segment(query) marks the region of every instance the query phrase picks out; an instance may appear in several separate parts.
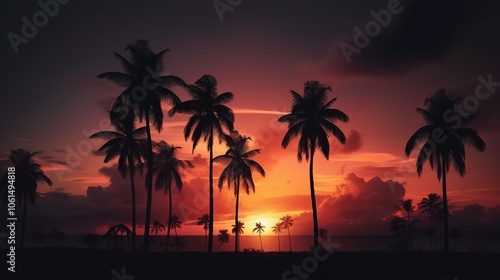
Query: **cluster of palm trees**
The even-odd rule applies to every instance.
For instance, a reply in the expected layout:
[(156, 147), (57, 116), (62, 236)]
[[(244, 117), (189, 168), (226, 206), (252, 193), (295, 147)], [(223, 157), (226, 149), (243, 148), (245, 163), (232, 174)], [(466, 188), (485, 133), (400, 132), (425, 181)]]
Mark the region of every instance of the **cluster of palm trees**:
[[(177, 158), (175, 153), (179, 148), (162, 141), (157, 142), (152, 140), (151, 129), (162, 132), (164, 117), (161, 102), (169, 102), (173, 106), (167, 115), (186, 114), (190, 116), (184, 129), (184, 135), (186, 142), (190, 137), (193, 153), (201, 138), (206, 142), (209, 155), (209, 211), (202, 224), (208, 232), (207, 251), (212, 252), (214, 216), (213, 185), (213, 162), (226, 164), (218, 180), (219, 190), (225, 185), (233, 188), (236, 199), (235, 212), (235, 251), (238, 251), (238, 237), (244, 226), (239, 227), (238, 212), (240, 186), (248, 194), (255, 189), (252, 174), (253, 170), (265, 177), (265, 170), (252, 158), (261, 151), (249, 148), (250, 137), (238, 134), (234, 129), (234, 113), (227, 105), (233, 98), (231, 91), (218, 94), (216, 77), (204, 75), (193, 84), (188, 84), (175, 75), (164, 75), (164, 57), (169, 50), (165, 49), (157, 53), (150, 48), (148, 41), (139, 40), (127, 45), (125, 50), (130, 54), (129, 60), (115, 51), (114, 55), (122, 65), (124, 72), (107, 72), (97, 76), (102, 79), (107, 79), (124, 88), (113, 104), (108, 116), (115, 131), (104, 131), (93, 134), (90, 138), (101, 138), (108, 141), (98, 150), (105, 154), (104, 163), (118, 157), (118, 169), (123, 177), (129, 176), (131, 184), (132, 204), (132, 226), (133, 246), (135, 250), (136, 222), (136, 207), (134, 178), (137, 170), (146, 170), (145, 187), (147, 191), (143, 249), (149, 251), (149, 239), (153, 188), (169, 193), (169, 221), (173, 220), (172, 205), (172, 188), (183, 189), (179, 169), (193, 167), (191, 163)], [(465, 143), (480, 151), (484, 151), (485, 144), (476, 131), (465, 126), (473, 119), (473, 115), (464, 116), (452, 109), (461, 100), (451, 100), (442, 89), (425, 100), (426, 109), (416, 108), (427, 123), (411, 136), (405, 147), (405, 153), (408, 157), (418, 145), (423, 143), (416, 162), (417, 174), (421, 176), (423, 164), (428, 161), (442, 183), (442, 213), (443, 223), (444, 249), (448, 251), (448, 208), (446, 175), (452, 165), (461, 177), (465, 174)], [(303, 95), (291, 90), (292, 98), (291, 112), (278, 119), (288, 124), (288, 129), (280, 145), (286, 149), (293, 138), (298, 137), (297, 158), (300, 163), (304, 159), (309, 162), (309, 186), (311, 195), (314, 241), (314, 248), (319, 245), (319, 228), (314, 183), (313, 160), (317, 149), (328, 160), (330, 155), (330, 134), (343, 145), (347, 139), (335, 122), (349, 122), (349, 117), (340, 110), (331, 108), (336, 98), (328, 100), (327, 94), (332, 88), (316, 81), (309, 81), (304, 84)], [(24, 203), (23, 224), (26, 220), (26, 201), (33, 203), (36, 196), (37, 182), (52, 183), (33, 159), (34, 153), (19, 149), (11, 152), (10, 159), (16, 169), (16, 178), (18, 201)], [(225, 154), (214, 157), (213, 150), (215, 139), (229, 147)], [(184, 88), (192, 99), (183, 102), (171, 89), (176, 86)], [(8, 177), (5, 173), (0, 186), (3, 196), (7, 197)], [(284, 223), (272, 229), (279, 233), (281, 228), (289, 230), (292, 223)], [(411, 210), (403, 206), (409, 223)], [(137, 123), (145, 123), (143, 127), (136, 128)]]

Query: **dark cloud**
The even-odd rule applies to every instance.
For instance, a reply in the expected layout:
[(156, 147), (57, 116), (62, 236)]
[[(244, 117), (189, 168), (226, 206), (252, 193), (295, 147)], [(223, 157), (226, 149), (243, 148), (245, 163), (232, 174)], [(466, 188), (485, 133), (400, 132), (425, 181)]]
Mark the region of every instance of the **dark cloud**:
[(362, 147), (363, 143), (363, 136), (359, 131), (352, 129), (346, 137), (346, 141), (345, 145), (340, 144), (337, 140), (336, 138), (331, 137), (331, 140), (332, 139), (330, 143), (331, 147), (331, 154), (349, 154), (357, 151)]
[(492, 207), (488, 207), (477, 204), (471, 204), (452, 212), (450, 220), (450, 229), (457, 229), (461, 235), (470, 236), (500, 236), (500, 206)]
[[(366, 35), (366, 26), (376, 22), (374, 17), (368, 12), (369, 18), (355, 26), (360, 29), (364, 35), (356, 35), (361, 33), (351, 29), (333, 44), (328, 58), (320, 63), (324, 73), (340, 76), (397, 76), (405, 74), (409, 71), (423, 64), (434, 63), (440, 61), (456, 48), (462, 37), (468, 25), (481, 21), (486, 17), (491, 17), (492, 13), (487, 9), (492, 9), (495, 5), (491, 1), (482, 5), (476, 2), (445, 0), (439, 1), (424, 0), (420, 1), (389, 1), (393, 2), (400, 2), (401, 13), (392, 14), (385, 28), (381, 27), (379, 32), (374, 32), (372, 37)], [(344, 55), (343, 50), (347, 44), (356, 49), (356, 53)], [(373, 10), (378, 13), (387, 7), (382, 7)], [(359, 36), (366, 36), (365, 40), (358, 38)], [(371, 30), (376, 30), (373, 26)]]

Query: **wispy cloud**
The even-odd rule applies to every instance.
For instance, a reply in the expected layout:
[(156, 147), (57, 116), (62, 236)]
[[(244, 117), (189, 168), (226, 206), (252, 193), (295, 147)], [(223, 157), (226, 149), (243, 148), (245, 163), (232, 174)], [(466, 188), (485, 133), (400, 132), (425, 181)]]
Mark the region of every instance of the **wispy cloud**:
[(274, 115), (284, 115), (288, 113), (290, 112), (285, 112), (274, 110), (262, 110), (258, 109), (242, 108), (233, 108), (233, 112), (239, 114), (255, 114)]

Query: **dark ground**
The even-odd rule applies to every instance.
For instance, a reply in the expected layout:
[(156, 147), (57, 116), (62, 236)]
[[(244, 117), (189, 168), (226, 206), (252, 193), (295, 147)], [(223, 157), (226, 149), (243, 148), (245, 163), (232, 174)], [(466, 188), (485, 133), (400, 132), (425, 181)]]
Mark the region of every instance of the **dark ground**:
[[(315, 260), (313, 252), (289, 253), (214, 253), (210, 254), (197, 252), (138, 253), (68, 248), (29, 248), (16, 251), (16, 273), (7, 272), (7, 264), (3, 262), (0, 279), (65, 279), (69, 280), (80, 279), (133, 280), (152, 279), (261, 279), (287, 279), (291, 280), (312, 279), (399, 279), (417, 279), (421, 280), (434, 279), (463, 280), (500, 279), (500, 253), (461, 253), (417, 252), (334, 252), (330, 255), (321, 251)], [(291, 266), (300, 267), (300, 272), (294, 273)], [(0, 252), (4, 261), (8, 252), (4, 250)]]

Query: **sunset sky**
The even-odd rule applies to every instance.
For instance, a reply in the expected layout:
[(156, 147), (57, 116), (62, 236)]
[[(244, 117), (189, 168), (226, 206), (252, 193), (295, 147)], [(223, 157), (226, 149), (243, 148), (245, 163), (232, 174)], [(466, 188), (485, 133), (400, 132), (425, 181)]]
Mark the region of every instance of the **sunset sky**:
[[(138, 39), (147, 39), (154, 51), (171, 49), (165, 57), (166, 72), (193, 83), (205, 73), (217, 77), (219, 93), (231, 91), (235, 98), (229, 105), (235, 112), (235, 130), (252, 138), (252, 146), (262, 150), (255, 158), (267, 172), (264, 178), (255, 173), (256, 193), (240, 195), (240, 218), (245, 224), (245, 234), (250, 234), (256, 222), (263, 222), (268, 235), (280, 216), (290, 214), (295, 218), (292, 234), (313, 234), (307, 162), (297, 163), (295, 140), (284, 150), (280, 145), (287, 127), (276, 120), (291, 109), (291, 89), (302, 94), (305, 81), (316, 80), (332, 87), (329, 98), (338, 97), (333, 106), (350, 116), (349, 123), (337, 123), (347, 136), (347, 145), (340, 145), (332, 136), (329, 162), (318, 155), (315, 159), (315, 177), (320, 227), (332, 234), (355, 235), (389, 234), (388, 220), (395, 214), (395, 206), (401, 198), (412, 198), (417, 202), (432, 191), (441, 195), (441, 184), (427, 163), (420, 179), (415, 172), (415, 153), (408, 158), (403, 154), (407, 140), (424, 122), (415, 109), (424, 106), (424, 99), (443, 87), (451, 97), (472, 97), (478, 85), (491, 96), (474, 104), (478, 118), (470, 123), (486, 143), (485, 153), (466, 148), (467, 174), (462, 178), (451, 168), (448, 179), (449, 201), (452, 214), (450, 229), (457, 228), (465, 234), (500, 233), (500, 184), (498, 180), (500, 104), (499, 4), (493, 1), (372, 1), (244, 1), (227, 11), (218, 13), (212, 1), (116, 1), (71, 1), (59, 7), (27, 42), (12, 47), (8, 35), (11, 31), (21, 37), (25, 17), (32, 23), (34, 14), (44, 10), (34, 2), (8, 1), (0, 11), (1, 51), (0, 77), (1, 107), (0, 170), (6, 171), (10, 150), (18, 148), (42, 152), (37, 159), (54, 183), (52, 187), (41, 184), (35, 207), (31, 207), (28, 218), (31, 229), (41, 228), (48, 232), (53, 226), (69, 234), (102, 233), (116, 223), (130, 224), (130, 186), (128, 178), (123, 179), (116, 169), (116, 161), (106, 164), (94, 152), (105, 142), (87, 139), (94, 132), (110, 129), (106, 112), (122, 89), (95, 76), (104, 72), (123, 70), (113, 51), (128, 57), (125, 46)], [(195, 220), (208, 211), (208, 151), (202, 141), (192, 154), (192, 143), (184, 140), (183, 129), (188, 116), (167, 117), (168, 104), (164, 104), (164, 129), (152, 137), (182, 147), (179, 157), (193, 162), (195, 169), (183, 171), (184, 187), (181, 192), (174, 190), (174, 211), (184, 223), (180, 235), (205, 234)], [(215, 233), (234, 224), (235, 197), (225, 186), (215, 197)], [(167, 196), (159, 192), (154, 194), (152, 219), (167, 223)], [(373, 36), (346, 59), (340, 46), (356, 46), (358, 29), (365, 30), (367, 23), (380, 28), (368, 30)], [(146, 202), (143, 178), (137, 178), (138, 226), (142, 234)], [(383, 26), (372, 23), (388, 6), (394, 11)], [(182, 88), (171, 88), (183, 101), (190, 98)], [(227, 147), (216, 144), (214, 154), (223, 154)], [(215, 165), (215, 175), (221, 174), (222, 166)]]

